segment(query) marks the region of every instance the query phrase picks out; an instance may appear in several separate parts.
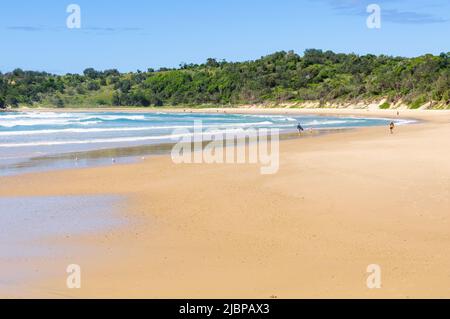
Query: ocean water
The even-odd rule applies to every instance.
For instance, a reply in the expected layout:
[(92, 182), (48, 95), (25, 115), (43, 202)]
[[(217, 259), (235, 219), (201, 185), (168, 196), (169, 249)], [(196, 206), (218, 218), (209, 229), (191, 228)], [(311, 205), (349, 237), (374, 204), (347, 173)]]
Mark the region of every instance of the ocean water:
[[(162, 144), (176, 142), (176, 137), (180, 137), (180, 133), (174, 134), (175, 129), (184, 129), (191, 132), (195, 121), (201, 121), (204, 130), (231, 130), (251, 128), (278, 128), (282, 132), (295, 131), (298, 122), (305, 128), (326, 129), (351, 128), (368, 126), (387, 125), (392, 119), (374, 118), (340, 117), (318, 116), (264, 115), (180, 113), (149, 112), (145, 113), (107, 112), (62, 113), (58, 112), (13, 112), (11, 113), (0, 113), (0, 175), (8, 175), (32, 170), (37, 166), (70, 167), (74, 164), (72, 159), (68, 159), (56, 161), (40, 161), (35, 159), (47, 159), (64, 154), (72, 154), (89, 151)], [(75, 163), (78, 167), (106, 161), (98, 155), (96, 158)], [(397, 119), (397, 124), (405, 124), (409, 121)]]

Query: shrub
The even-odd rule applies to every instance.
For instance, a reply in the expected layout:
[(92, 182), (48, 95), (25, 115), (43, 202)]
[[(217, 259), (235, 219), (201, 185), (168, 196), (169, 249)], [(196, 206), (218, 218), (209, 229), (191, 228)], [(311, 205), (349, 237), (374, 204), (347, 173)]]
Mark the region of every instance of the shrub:
[(427, 102), (428, 100), (426, 96), (427, 95), (421, 95), (410, 103), (410, 105), (409, 105), (411, 109), (417, 109), (419, 108)]
[(389, 109), (391, 106), (389, 102), (385, 102), (378, 107), (381, 109)]

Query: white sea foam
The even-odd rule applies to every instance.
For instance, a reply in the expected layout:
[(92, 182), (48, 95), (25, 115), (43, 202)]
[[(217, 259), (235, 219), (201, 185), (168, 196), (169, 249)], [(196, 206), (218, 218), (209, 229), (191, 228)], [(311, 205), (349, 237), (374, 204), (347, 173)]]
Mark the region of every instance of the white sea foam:
[[(71, 133), (77, 133), (81, 134), (86, 133), (118, 132), (148, 131), (157, 130), (163, 130), (183, 128), (192, 128), (192, 125), (171, 125), (169, 126), (160, 126), (138, 127), (127, 127), (105, 128), (79, 128), (57, 129), (49, 129), (39, 130), (29, 131), (31, 130), (23, 131), (10, 131), (0, 132), (0, 136), (17, 136), (40, 135), (48, 134)], [(251, 123), (241, 123), (219, 124), (208, 124), (202, 126), (204, 127), (238, 127), (261, 126), (269, 126), (274, 123), (267, 121), (263, 122)], [(101, 123), (97, 121), (93, 121), (91, 122), (78, 123), (84, 125), (96, 124)]]
[(78, 115), (74, 113), (64, 113), (42, 112), (23, 112), (25, 113), (3, 114), (0, 115), (0, 119), (19, 119), (24, 118), (22, 119), (31, 118), (47, 118), (45, 119), (54, 118), (70, 118), (77, 117)]
[[(57, 140), (47, 141), (28, 142), (22, 143), (10, 143), (0, 144), (0, 148), (9, 148), (26, 147), (49, 146), (67, 145), (86, 144), (96, 144), (113, 143), (134, 142), (138, 142), (156, 140), (164, 140), (173, 139), (186, 136), (194, 136), (194, 133), (188, 133), (186, 134), (172, 134), (152, 136), (119, 137), (113, 138), (101, 138), (95, 139), (77, 140), (55, 141)], [(238, 132), (243, 130), (241, 129), (232, 129), (224, 131), (222, 130), (204, 132), (201, 134), (213, 135), (217, 133), (225, 133)]]
[(145, 120), (147, 116), (141, 115), (119, 116), (120, 115), (92, 115), (90, 116), (80, 117), (79, 120), (82, 121), (95, 119), (93, 120), (108, 121), (125, 120), (136, 121), (141, 120)]
[[(414, 120), (403, 119), (336, 117), (321, 118), (317, 117), (304, 117), (296, 118), (283, 115), (246, 115), (206, 116), (202, 114), (181, 114), (174, 115), (161, 112), (157, 113), (141, 114), (118, 113), (112, 114), (97, 113), (93, 112), (87, 113), (72, 113), (29, 112), (25, 113), (0, 114), (0, 134), (1, 142), (0, 147), (50, 146), (54, 145), (126, 142), (136, 142), (150, 140), (159, 140), (169, 138), (168, 131), (182, 128), (191, 129), (195, 120), (204, 120), (203, 128), (229, 129), (251, 127), (259, 127), (295, 128), (298, 121), (305, 127), (314, 127), (315, 129), (339, 127), (340, 128), (351, 127), (358, 123), (364, 125), (372, 120), (387, 121), (393, 121), (399, 125), (414, 123)], [(137, 133), (149, 131), (148, 136)], [(29, 136), (34, 137), (32, 141), (25, 139)], [(128, 121), (126, 125), (119, 121)], [(137, 132), (134, 136), (131, 132)], [(100, 133), (112, 133), (107, 135)]]
[(135, 121), (144, 120), (147, 118), (144, 116), (114, 116), (110, 115), (100, 116), (94, 115), (74, 117), (75, 116), (51, 116), (53, 115), (45, 116), (40, 115), (30, 116), (25, 116), (8, 115), (0, 117), (0, 127), (12, 128), (18, 126), (30, 126), (45, 125), (49, 126), (54, 125), (65, 125), (78, 124), (83, 125), (96, 124), (105, 121), (111, 121), (126, 120)]
[(304, 125), (328, 125), (339, 124), (354, 123), (358, 123), (365, 122), (365, 120), (312, 120), (314, 121), (305, 122)]
[(250, 115), (246, 114), (241, 116), (252, 118), (264, 118), (275, 119), (277, 120), (297, 122), (297, 119), (293, 118), (294, 117), (289, 117), (282, 115)]

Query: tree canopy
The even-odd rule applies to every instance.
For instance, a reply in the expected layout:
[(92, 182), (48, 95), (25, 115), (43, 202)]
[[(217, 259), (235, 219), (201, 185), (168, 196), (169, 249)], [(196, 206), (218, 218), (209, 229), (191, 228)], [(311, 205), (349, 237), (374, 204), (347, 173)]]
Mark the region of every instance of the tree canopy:
[(368, 55), (342, 54), (314, 49), (309, 49), (301, 56), (293, 52), (277, 52), (253, 61), (237, 62), (219, 61), (210, 57), (204, 64), (188, 64), (184, 63), (175, 69), (163, 68), (156, 70), (150, 68), (145, 72), (121, 73), (115, 69), (102, 71), (89, 68), (81, 74), (54, 75), (44, 72), (25, 71), (20, 69), (0, 75), (0, 108), (24, 105), (37, 105), (63, 107), (67, 105), (87, 107), (101, 105), (130, 106), (199, 105), (199, 104), (228, 105), (271, 102), (278, 103), (293, 101), (303, 102), (308, 101), (332, 102), (357, 101), (378, 98), (388, 98), (389, 103), (401, 100), (414, 109), (428, 102), (445, 107), (450, 107), (450, 53), (443, 53), (437, 56), (430, 54), (412, 58)]

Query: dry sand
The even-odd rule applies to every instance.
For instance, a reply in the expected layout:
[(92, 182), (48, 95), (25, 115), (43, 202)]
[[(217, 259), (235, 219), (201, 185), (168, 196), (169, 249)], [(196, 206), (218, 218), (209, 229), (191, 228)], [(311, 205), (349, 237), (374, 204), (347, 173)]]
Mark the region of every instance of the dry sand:
[[(282, 141), (280, 145), (280, 171), (274, 175), (260, 175), (260, 165), (175, 165), (168, 156), (153, 157), (138, 163), (105, 167), (31, 174), (0, 179), (0, 197), (40, 195), (118, 194), (127, 198), (123, 216), (129, 224), (117, 230), (83, 236), (48, 239), (48, 245), (79, 249), (65, 258), (22, 260), (21, 266), (26, 265), (38, 272), (52, 272), (44, 280), (28, 283), (14, 291), (1, 291), (0, 296), (61, 297), (232, 298), (336, 298), (358, 297), (379, 298), (450, 297), (450, 113), (434, 111), (404, 112), (400, 116), (427, 119), (426, 123), (398, 127), (395, 135), (389, 135), (386, 127), (366, 128), (312, 138)], [(77, 290), (66, 289), (66, 265), (76, 263), (82, 266), (82, 288)], [(366, 287), (366, 269), (369, 264), (379, 264), (382, 270), (382, 289), (371, 290)], [(321, 110), (312, 112), (393, 116), (395, 111)], [(268, 113), (288, 111), (269, 109)], [(16, 267), (10, 263), (4, 267)]]

